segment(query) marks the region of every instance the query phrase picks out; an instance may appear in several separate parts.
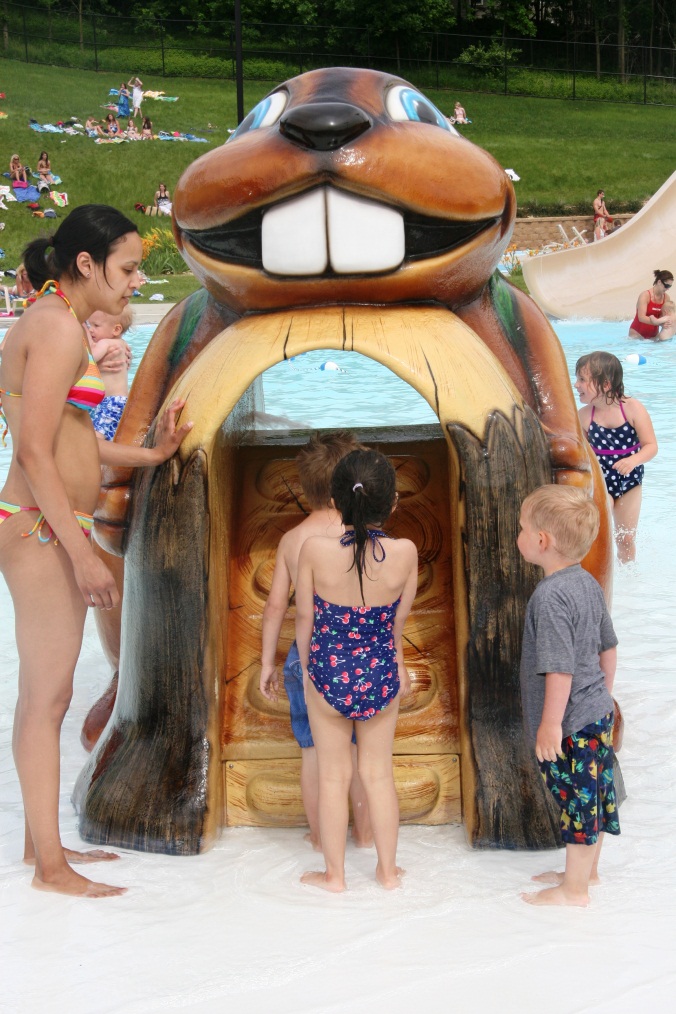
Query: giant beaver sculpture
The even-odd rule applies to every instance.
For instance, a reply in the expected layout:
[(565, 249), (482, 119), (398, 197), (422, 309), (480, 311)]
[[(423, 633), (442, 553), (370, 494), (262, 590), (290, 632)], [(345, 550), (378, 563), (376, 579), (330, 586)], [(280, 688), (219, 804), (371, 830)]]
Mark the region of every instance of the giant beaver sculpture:
[[(208, 848), (221, 824), (291, 824), (301, 822), (297, 753), (283, 705), (267, 702), (258, 692), (261, 616), (279, 536), (302, 517), (303, 503), (294, 468), (294, 453), (309, 433), (264, 433), (255, 425), (264, 370), (309, 349), (352, 349), (390, 368), (428, 400), (439, 425), (358, 430), (361, 440), (378, 443), (396, 462), (401, 500), (391, 531), (412, 537), (420, 551), (420, 589), (405, 635), (414, 692), (402, 709), (395, 744), (395, 769), (403, 820), (439, 823), (463, 819), (472, 845), (539, 848), (559, 845), (558, 823), (522, 735), (518, 672), (523, 614), (537, 576), (515, 548), (520, 502), (531, 489), (551, 480), (581, 486), (596, 498), (603, 515), (602, 530), (585, 564), (606, 587), (611, 569), (611, 546), (603, 483), (580, 429), (562, 350), (547, 321), (529, 298), (502, 279), (495, 269), (511, 235), (516, 208), (513, 187), (496, 160), (457, 133), (428, 99), (400, 78), (369, 70), (329, 69), (306, 73), (279, 86), (248, 115), (228, 143), (196, 160), (182, 177), (174, 193), (174, 232), (183, 257), (205, 287), (173, 309), (161, 323), (140, 366), (119, 434), (122, 441), (152, 439), (153, 421), (168, 398), (186, 398), (183, 415), (196, 423), (172, 462), (138, 475), (107, 473), (95, 531), (103, 548), (126, 558), (119, 691), (111, 718), (75, 789), (82, 835), (87, 841), (187, 855)], [(113, 662), (119, 653), (120, 627), (109, 620), (102, 633)], [(291, 610), (280, 645), (280, 660), (293, 635)]]

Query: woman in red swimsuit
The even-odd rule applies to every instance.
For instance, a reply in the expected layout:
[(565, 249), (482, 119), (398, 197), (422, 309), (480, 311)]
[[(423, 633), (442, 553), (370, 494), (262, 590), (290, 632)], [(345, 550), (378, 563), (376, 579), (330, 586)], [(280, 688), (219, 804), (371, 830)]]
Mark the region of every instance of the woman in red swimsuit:
[(76, 873), (70, 864), (117, 858), (105, 852), (77, 853), (62, 847), (58, 824), (61, 726), (70, 702), (87, 608), (114, 608), (119, 598), (111, 572), (93, 551), (88, 537), (101, 481), (101, 465), (130, 467), (157, 465), (172, 456), (191, 427), (188, 423), (176, 429), (176, 418), (184, 403), (176, 400), (158, 422), (154, 447), (140, 447), (97, 440), (88, 410), (103, 394), (100, 375), (90, 355), (83, 325), (95, 310), (120, 315), (137, 284), (143, 246), (135, 226), (115, 209), (99, 205), (80, 206), (65, 219), (53, 237), (34, 240), (23, 254), (30, 281), (43, 292), (12, 328), (6, 341), (0, 366), (2, 405), (13, 444), (13, 455), (0, 498), (0, 568), (13, 598), (19, 665), (19, 694), (14, 726), (13, 750), (21, 787), (26, 819), (24, 862), (35, 866), (34, 887), (63, 894), (100, 897), (122, 893), (122, 888), (96, 883)]
[(652, 288), (641, 293), (638, 300), (636, 314), (630, 326), (629, 337), (653, 340), (666, 340), (673, 337), (676, 323), (672, 318), (664, 314), (663, 309), (666, 292), (672, 286), (674, 278), (672, 273), (667, 270), (654, 270), (654, 280)]

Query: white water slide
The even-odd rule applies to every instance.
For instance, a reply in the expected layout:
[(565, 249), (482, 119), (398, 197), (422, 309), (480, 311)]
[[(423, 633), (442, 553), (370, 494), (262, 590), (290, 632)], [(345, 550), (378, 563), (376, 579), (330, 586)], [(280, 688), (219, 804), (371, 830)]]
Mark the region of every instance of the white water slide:
[(545, 312), (559, 319), (590, 318), (611, 321), (633, 320), (638, 294), (652, 286), (654, 269), (669, 270), (676, 275), (676, 173), (674, 173), (643, 208), (617, 231), (601, 241), (528, 259), (523, 262), (524, 278), (532, 297)]

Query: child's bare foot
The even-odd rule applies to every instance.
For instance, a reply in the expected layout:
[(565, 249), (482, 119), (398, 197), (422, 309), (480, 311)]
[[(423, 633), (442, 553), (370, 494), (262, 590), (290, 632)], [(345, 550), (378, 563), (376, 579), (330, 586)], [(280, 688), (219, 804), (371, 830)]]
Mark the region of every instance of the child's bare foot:
[(304, 840), (310, 844), (315, 851), (322, 852), (321, 842), (319, 838), (315, 837), (312, 833), (313, 832), (309, 832), (304, 835)]
[[(117, 854), (98, 849), (84, 852), (63, 848), (64, 857), (69, 864), (86, 864), (104, 861), (114, 861), (121, 857)], [(31, 866), (35, 866), (35, 855), (24, 855), (24, 864)]]
[[(564, 872), (548, 871), (541, 874), (532, 876), (531, 880), (538, 883), (561, 885), (564, 879)], [(589, 882), (589, 886), (595, 886), (601, 883), (600, 877), (596, 874), (591, 876)]]
[(308, 885), (317, 887), (332, 893), (342, 893), (345, 889), (345, 883), (344, 879), (330, 878), (326, 871), (308, 871), (301, 876), (301, 882)]
[(405, 874), (405, 870), (398, 866), (394, 868), (394, 874), (384, 875), (379, 864), (376, 868), (376, 880), (385, 890), (392, 890), (402, 887), (402, 878)]
[(522, 900), (529, 904), (537, 906), (568, 906), (587, 907), (589, 900), (588, 894), (570, 894), (562, 885), (545, 889), (539, 892), (527, 893), (521, 893)]
[(353, 828), (351, 832), (351, 838), (354, 845), (359, 848), (372, 848), (374, 844), (374, 840), (372, 835), (361, 837)]
[(41, 880), (37, 875), (33, 878), (32, 885), (37, 890), (87, 898), (95, 898), (115, 896), (125, 893), (127, 888), (93, 882), (75, 872), (68, 867), (64, 871), (57, 874), (48, 881)]

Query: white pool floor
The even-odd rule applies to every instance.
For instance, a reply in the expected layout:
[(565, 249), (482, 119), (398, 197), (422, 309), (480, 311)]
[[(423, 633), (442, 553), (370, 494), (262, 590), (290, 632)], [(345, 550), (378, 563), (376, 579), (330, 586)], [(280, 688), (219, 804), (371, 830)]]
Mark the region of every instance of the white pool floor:
[[(676, 987), (676, 759), (675, 755), (676, 559), (673, 520), (676, 485), (675, 428), (662, 424), (660, 456), (647, 471), (638, 563), (616, 574), (613, 616), (620, 641), (617, 692), (627, 727), (620, 759), (629, 796), (621, 811), (622, 836), (607, 843), (601, 877), (588, 910), (536, 910), (518, 899), (532, 874), (561, 864), (562, 853), (475, 852), (467, 847), (461, 827), (406, 827), (401, 830), (399, 858), (407, 873), (403, 890), (387, 895), (373, 881), (375, 853), (348, 848), (348, 892), (332, 897), (298, 884), (301, 872), (318, 867), (318, 857), (304, 844), (302, 830), (230, 829), (206, 855), (187, 859), (124, 852), (119, 863), (95, 867), (103, 880), (128, 886), (128, 894), (112, 900), (88, 901), (45, 895), (30, 889), (31, 874), (21, 863), (23, 833), (21, 800), (9, 744), (17, 674), (11, 600), (0, 582), (0, 1011), (9, 1014), (131, 1014), (168, 1010), (238, 1014), (409, 1014), (472, 1014), (500, 1010), (502, 1014), (632, 1014), (672, 1012)], [(81, 847), (69, 795), (86, 756), (78, 740), (83, 718), (110, 678), (90, 619), (62, 741), (61, 823), (65, 845)], [(674, 398), (666, 361), (676, 362), (676, 351), (660, 350), (664, 388), (654, 376), (653, 400)]]

